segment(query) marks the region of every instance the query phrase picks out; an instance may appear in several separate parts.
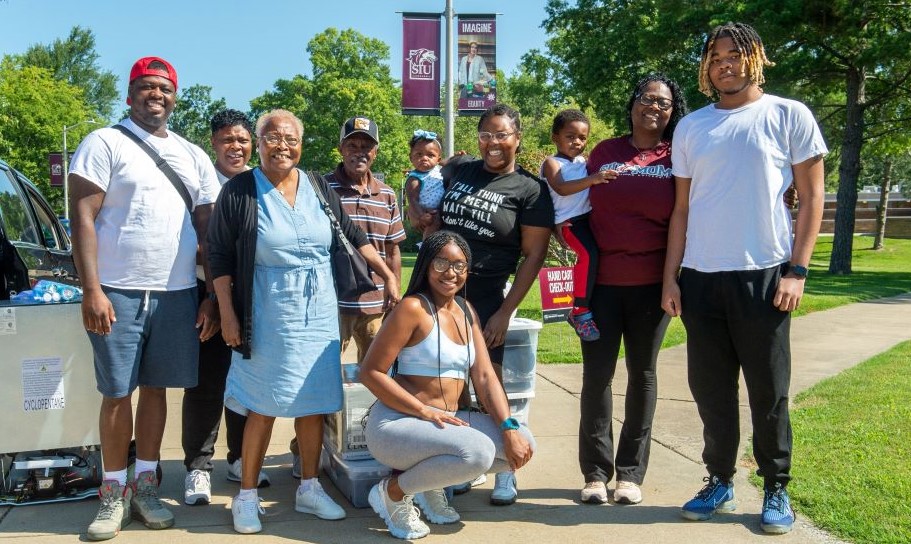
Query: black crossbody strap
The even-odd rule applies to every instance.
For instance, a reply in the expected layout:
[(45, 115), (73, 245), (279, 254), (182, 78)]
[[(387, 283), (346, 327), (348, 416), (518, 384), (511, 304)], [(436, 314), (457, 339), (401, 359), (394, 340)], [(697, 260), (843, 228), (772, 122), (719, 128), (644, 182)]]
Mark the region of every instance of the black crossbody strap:
[(128, 129), (122, 125), (117, 124), (112, 127), (118, 130), (134, 142), (150, 156), (160, 170), (168, 179), (180, 195), (186, 205), (188, 212), (192, 213), (192, 200), (188, 190), (178, 174), (173, 169), (153, 148)]
[(307, 176), (321, 204), (321, 206), (328, 217), (338, 240), (343, 246), (345, 250), (349, 255), (353, 255), (355, 250), (346, 237), (342, 230), (339, 222), (332, 210), (316, 179), (316, 174), (311, 171), (307, 171)]

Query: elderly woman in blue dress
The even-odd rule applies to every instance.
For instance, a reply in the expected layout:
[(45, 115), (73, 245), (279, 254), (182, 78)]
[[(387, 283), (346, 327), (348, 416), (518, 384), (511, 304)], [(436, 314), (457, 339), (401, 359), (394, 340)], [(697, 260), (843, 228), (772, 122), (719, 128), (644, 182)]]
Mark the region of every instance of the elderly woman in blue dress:
[[(248, 416), (244, 432), (241, 491), (232, 501), (233, 526), (238, 533), (253, 533), (261, 531), (256, 478), (261, 469), (275, 417), (293, 417), (302, 463), (302, 479), (296, 494), (295, 509), (325, 519), (343, 519), (346, 512), (325, 493), (317, 478), (324, 415), (342, 409), (342, 391), (337, 303), (329, 255), (333, 239), (330, 223), (306, 174), (297, 167), (301, 155), (303, 123), (289, 111), (273, 110), (258, 119), (255, 130), (261, 166), (232, 178), (223, 188), (209, 227), (209, 260), (220, 312), (224, 341), (235, 350), (226, 385), (225, 406)], [(396, 303), (398, 295), (398, 281), (360, 229), (341, 211), (337, 194), (320, 179), (320, 187), (350, 241), (384, 280), (387, 306)]]

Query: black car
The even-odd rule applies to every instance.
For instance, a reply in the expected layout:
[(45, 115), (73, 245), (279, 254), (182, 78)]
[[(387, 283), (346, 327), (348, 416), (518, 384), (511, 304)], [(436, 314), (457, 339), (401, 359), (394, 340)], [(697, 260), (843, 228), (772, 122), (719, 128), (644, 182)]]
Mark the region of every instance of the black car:
[(37, 280), (49, 280), (79, 286), (79, 282), (72, 255), (71, 241), (65, 229), (46, 200), (34, 184), (4, 161), (0, 159), (0, 273), (0, 302), (9, 300), (11, 295), (30, 288)]

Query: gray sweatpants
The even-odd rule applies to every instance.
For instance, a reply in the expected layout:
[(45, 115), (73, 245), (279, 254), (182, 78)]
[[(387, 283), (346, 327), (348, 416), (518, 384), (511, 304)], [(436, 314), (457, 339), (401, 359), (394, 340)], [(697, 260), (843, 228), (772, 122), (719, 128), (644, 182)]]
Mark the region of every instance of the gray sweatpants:
[[(437, 427), (434, 423), (395, 411), (378, 401), (371, 409), (366, 428), (366, 439), (369, 450), (378, 461), (394, 469), (403, 471), (398, 477), (399, 486), (408, 495), (438, 489), (472, 480), (483, 473), (508, 471), (501, 430), (489, 415), (476, 412), (459, 411), (455, 414), (471, 426), (458, 426), (446, 424), (444, 428)], [(523, 425), (519, 430), (534, 450), (535, 444), (533, 436), (527, 426)]]

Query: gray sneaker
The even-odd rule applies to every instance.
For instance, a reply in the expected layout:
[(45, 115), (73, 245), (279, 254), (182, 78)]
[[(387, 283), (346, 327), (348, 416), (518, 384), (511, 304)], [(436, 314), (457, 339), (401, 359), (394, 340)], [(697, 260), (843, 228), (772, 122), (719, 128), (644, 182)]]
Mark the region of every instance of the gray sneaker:
[(88, 528), (87, 533), (87, 539), (95, 541), (107, 540), (116, 537), (122, 528), (129, 524), (131, 520), (130, 511), (130, 500), (132, 496), (132, 488), (128, 486), (122, 488), (116, 480), (105, 480), (99, 489), (100, 506), (95, 518)]
[(413, 497), (413, 502), (418, 505), (423, 512), (428, 521), (435, 524), (450, 524), (460, 521), (460, 516), (456, 510), (450, 506), (446, 497), (445, 492), (441, 489), (417, 493)]
[(170, 527), (174, 524), (174, 516), (161, 502), (158, 496), (158, 480), (154, 471), (147, 471), (140, 474), (135, 482), (136, 487), (131, 501), (132, 517), (144, 523), (149, 529), (162, 529)]

